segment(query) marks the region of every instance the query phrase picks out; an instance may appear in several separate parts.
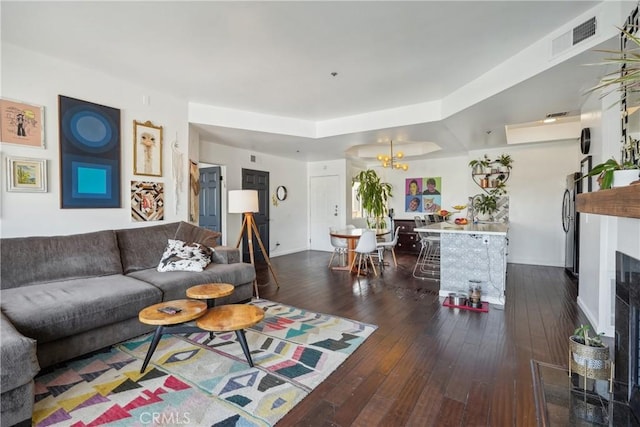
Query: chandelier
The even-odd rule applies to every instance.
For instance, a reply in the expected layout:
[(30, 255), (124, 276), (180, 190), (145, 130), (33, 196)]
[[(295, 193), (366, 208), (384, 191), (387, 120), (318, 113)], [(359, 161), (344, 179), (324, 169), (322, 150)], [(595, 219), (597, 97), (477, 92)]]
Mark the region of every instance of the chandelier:
[(401, 152), (397, 152), (394, 156), (393, 147), (393, 142), (391, 139), (390, 144), (390, 155), (380, 154), (377, 155), (377, 159), (381, 162), (383, 167), (385, 168), (389, 167), (393, 169), (401, 169), (404, 171), (408, 171), (408, 165), (405, 163), (401, 163), (398, 161), (404, 157), (404, 154)]

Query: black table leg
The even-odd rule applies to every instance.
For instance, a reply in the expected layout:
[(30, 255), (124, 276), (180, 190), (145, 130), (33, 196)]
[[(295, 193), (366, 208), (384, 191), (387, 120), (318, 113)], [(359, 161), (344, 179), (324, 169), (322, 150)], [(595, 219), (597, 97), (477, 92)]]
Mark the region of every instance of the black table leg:
[(164, 326), (158, 326), (155, 331), (152, 341), (144, 360), (140, 373), (144, 372), (149, 362), (151, 357), (157, 346), (161, 337), (163, 336)]
[(243, 328), (235, 331), (236, 335), (248, 362), (250, 367), (254, 367), (254, 366), (249, 350)]

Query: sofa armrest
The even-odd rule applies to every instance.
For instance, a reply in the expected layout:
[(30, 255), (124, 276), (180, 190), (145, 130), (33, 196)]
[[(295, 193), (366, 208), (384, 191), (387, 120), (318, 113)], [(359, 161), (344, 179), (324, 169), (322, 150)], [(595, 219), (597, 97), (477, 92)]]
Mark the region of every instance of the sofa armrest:
[(1, 387), (3, 392), (13, 389), (28, 383), (33, 379), (40, 369), (37, 358), (35, 340), (24, 336), (18, 332), (10, 321), (4, 314), (0, 314), (0, 333), (2, 345), (0, 347), (0, 371)]
[(214, 246), (215, 254), (219, 257), (218, 263), (232, 264), (241, 262), (240, 252), (239, 248), (237, 248), (226, 246)]

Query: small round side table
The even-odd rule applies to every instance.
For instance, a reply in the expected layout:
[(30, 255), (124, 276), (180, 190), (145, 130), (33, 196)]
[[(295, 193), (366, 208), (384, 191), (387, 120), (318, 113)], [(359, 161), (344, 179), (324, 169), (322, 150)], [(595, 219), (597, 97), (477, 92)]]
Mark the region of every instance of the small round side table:
[(262, 309), (250, 304), (231, 304), (216, 307), (209, 309), (206, 314), (196, 320), (196, 324), (200, 329), (212, 332), (218, 332), (235, 331), (238, 340), (242, 348), (244, 354), (250, 366), (254, 366), (245, 337), (244, 329), (252, 326), (258, 323), (266, 316)]
[[(153, 353), (155, 350), (162, 335), (168, 333), (172, 333), (193, 332), (198, 330), (192, 326), (182, 326), (183, 323), (191, 321), (203, 315), (207, 310), (207, 304), (203, 301), (185, 299), (164, 302), (152, 305), (143, 309), (139, 313), (139, 321), (146, 324), (157, 326), (150, 346), (145, 357), (140, 373), (143, 373), (147, 366)], [(173, 314), (160, 311), (168, 308), (174, 308), (180, 310)]]
[(188, 298), (207, 300), (207, 307), (211, 308), (215, 306), (215, 299), (231, 295), (235, 289), (233, 285), (225, 283), (210, 283), (208, 284), (204, 284), (193, 286), (187, 289), (186, 294)]

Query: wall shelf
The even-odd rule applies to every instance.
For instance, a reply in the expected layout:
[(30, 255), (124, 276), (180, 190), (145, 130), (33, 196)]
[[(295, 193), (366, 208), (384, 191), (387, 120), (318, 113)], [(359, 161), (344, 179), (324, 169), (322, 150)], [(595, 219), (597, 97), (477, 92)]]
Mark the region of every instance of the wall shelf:
[(603, 215), (634, 218), (640, 218), (640, 184), (587, 193), (581, 193), (576, 196), (576, 211), (583, 213), (589, 213)]

